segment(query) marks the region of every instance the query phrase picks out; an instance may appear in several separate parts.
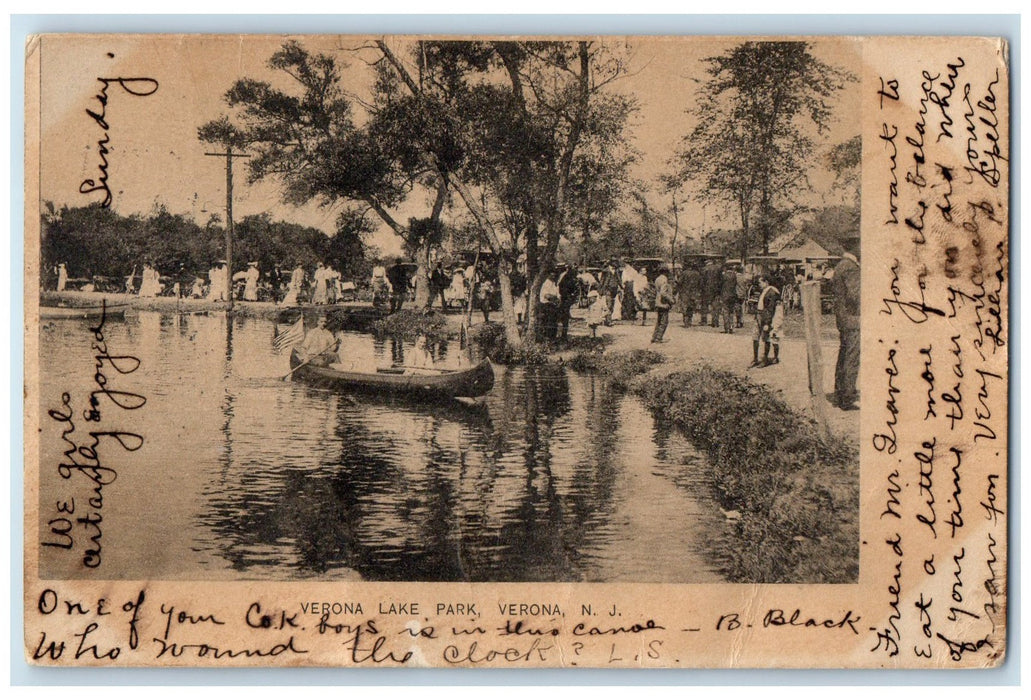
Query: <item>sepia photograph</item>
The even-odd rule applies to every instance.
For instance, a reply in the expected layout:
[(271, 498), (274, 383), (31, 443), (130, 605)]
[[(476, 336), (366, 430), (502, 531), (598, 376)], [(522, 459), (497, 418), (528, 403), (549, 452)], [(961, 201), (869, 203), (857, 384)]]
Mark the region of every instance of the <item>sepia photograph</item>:
[(55, 34), (32, 37), (26, 50), (25, 499), (26, 654), (31, 663), (97, 665), (741, 666), (997, 666), (1005, 656), (1008, 372), (1008, 47), (1002, 39), (785, 36), (616, 37)]
[[(71, 416), (48, 429), (71, 429), (80, 414), (130, 411), (135, 433), (98, 440), (104, 463), (83, 479), (45, 473), (41, 493), (126, 501), (117, 513), (67, 530), (52, 508), (40, 508), (41, 574), (59, 577), (81, 572), (107, 578), (402, 580), (406, 581), (855, 582), (858, 571), (858, 445), (860, 142), (856, 104), (857, 46), (854, 41), (521, 41), (359, 40), (309, 37), (214, 43), (197, 37), (153, 42), (150, 49), (184, 51), (195, 68), (165, 78), (136, 77), (100, 83), (87, 115), (58, 108), (70, 94), (43, 95), (52, 111), (98, 138), (81, 146), (82, 171), (66, 169), (67, 142), (43, 137), (40, 328), (41, 409), (59, 405), (62, 393), (90, 396), (89, 406), (63, 404)], [(96, 360), (103, 386), (81, 368), (95, 352), (82, 338), (92, 326), (111, 354)], [(42, 451), (43, 462), (59, 461), (68, 442), (52, 441)]]

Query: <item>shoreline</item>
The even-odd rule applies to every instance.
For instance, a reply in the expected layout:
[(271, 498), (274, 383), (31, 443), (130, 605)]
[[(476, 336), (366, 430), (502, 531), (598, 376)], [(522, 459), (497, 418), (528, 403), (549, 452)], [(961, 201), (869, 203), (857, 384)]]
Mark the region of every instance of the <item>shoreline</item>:
[(858, 444), (849, 440), (821, 438), (812, 420), (785, 403), (779, 394), (745, 377), (704, 364), (685, 369), (670, 367), (667, 359), (653, 350), (639, 349), (597, 354), (579, 361), (582, 370), (592, 370), (607, 380), (611, 391), (633, 393), (657, 419), (677, 430), (706, 457), (706, 481), (725, 519), (725, 526), (708, 538), (706, 548), (723, 576), (733, 583), (855, 583), (858, 579), (859, 553), (859, 477)]
[[(745, 327), (727, 335), (716, 328), (695, 325), (685, 329), (679, 322), (679, 314), (674, 313), (666, 335), (666, 343), (650, 344), (652, 322), (642, 326), (637, 322), (623, 321), (598, 329), (599, 345), (604, 345), (603, 355), (650, 348), (662, 355), (667, 362), (651, 371), (658, 377), (680, 370), (707, 366), (731, 372), (767, 387), (778, 395), (792, 408), (815, 420), (808, 384), (808, 373), (805, 341), (788, 335), (781, 343), (780, 364), (763, 368), (747, 369), (752, 353), (750, 327), (746, 319)], [(199, 299), (163, 297), (142, 298), (132, 295), (91, 292), (44, 292), (41, 299), (77, 306), (98, 306), (104, 298), (111, 304), (127, 304), (130, 310), (167, 312), (222, 313), (227, 312), (227, 303)], [(302, 309), (309, 314), (319, 309), (372, 309), (372, 303), (359, 301), (330, 306), (305, 305), (286, 307), (270, 302), (248, 302), (234, 303), (234, 315), (275, 320), (283, 309)], [(828, 406), (828, 428), (837, 438), (859, 442), (859, 411), (847, 412), (833, 406)], [(820, 338), (825, 362), (823, 383), (825, 392), (833, 390), (834, 362), (837, 351), (837, 339), (825, 329)], [(559, 346), (543, 354), (547, 361), (567, 364), (584, 351), (582, 344), (571, 347)], [(457, 338), (466, 312), (455, 310), (441, 315), (438, 309), (433, 311), (445, 321), (448, 333)], [(574, 308), (570, 338), (591, 338), (583, 316), (584, 310)], [(470, 331), (483, 326), (481, 313), (475, 311)], [(498, 311), (493, 318), (501, 318)]]

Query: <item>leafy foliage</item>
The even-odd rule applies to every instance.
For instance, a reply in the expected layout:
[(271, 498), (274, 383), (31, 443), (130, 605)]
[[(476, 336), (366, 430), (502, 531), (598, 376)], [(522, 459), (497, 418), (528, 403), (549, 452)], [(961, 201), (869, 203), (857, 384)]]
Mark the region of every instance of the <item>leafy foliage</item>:
[[(520, 41), (418, 41), (400, 57), (383, 41), (371, 42), (367, 48), (377, 53), (372, 100), (360, 105), (343, 91), (336, 57), (310, 53), (296, 41), (288, 41), (269, 59), (269, 68), (293, 79), (287, 90), (250, 77), (237, 81), (226, 94), (226, 103), (235, 111), (234, 123), (225, 118), (205, 124), (198, 132), (201, 139), (245, 145), (256, 154), (248, 163), (251, 179), (278, 178), (287, 202), (362, 203), (398, 234), (425, 270), (429, 249), (442, 240), (441, 214), (451, 193), (457, 191), (498, 263), (503, 305), (510, 304), (505, 281), (519, 253), (527, 254), (532, 299), (552, 266), (560, 239), (568, 234), (570, 225), (589, 231), (615, 208), (627, 184), (626, 170), (636, 157), (623, 135), (634, 106), (629, 98), (601, 91), (626, 71), (623, 57), (596, 42)], [(434, 193), (430, 214), (400, 223), (391, 212), (417, 192)], [(510, 310), (504, 314), (508, 341), (518, 343), (519, 334)], [(534, 332), (536, 304), (528, 310), (528, 331)]]
[(777, 209), (789, 209), (793, 192), (807, 184), (806, 175), (817, 137), (826, 129), (832, 112), (832, 97), (854, 76), (814, 58), (807, 43), (798, 41), (748, 41), (707, 60), (709, 78), (697, 93), (695, 106), (690, 110), (699, 121), (674, 159), (675, 180), (693, 180), (701, 185), (700, 197), (717, 197), (736, 209), (741, 219), (742, 247), (747, 246), (754, 219), (757, 214), (759, 239), (765, 252), (774, 229)]
[(604, 226), (585, 235), (578, 241), (581, 256), (587, 263), (595, 263), (614, 258), (621, 258), (626, 261), (642, 257), (663, 257), (669, 255), (664, 234), (663, 222), (650, 208), (643, 199), (638, 199), (637, 205), (631, 213), (610, 219)]
[(425, 335), (428, 340), (435, 342), (448, 339), (449, 333), (446, 319), (443, 315), (435, 313), (403, 309), (374, 322), (373, 329), (376, 334), (389, 336), (409, 341), (414, 341), (421, 335)]
[[(327, 205), (340, 201), (365, 203), (401, 234), (405, 229), (386, 212), (404, 200), (421, 170), (405, 136), (417, 129), (413, 118), (412, 131), (399, 129), (393, 116), (399, 107), (389, 107), (371, 123), (358, 127), (352, 102), (343, 92), (337, 60), (325, 54), (311, 54), (297, 41), (287, 41), (268, 61), (269, 68), (293, 79), (293, 91), (282, 90), (265, 81), (248, 78), (238, 80), (226, 93), (225, 102), (236, 111), (236, 119), (241, 125), (228, 131), (255, 153), (248, 163), (250, 180), (255, 181), (273, 177), (282, 181), (284, 201), (298, 205), (315, 200)], [(230, 123), (226, 116), (202, 126), (197, 132), (202, 140), (211, 140), (227, 132), (218, 125)]]
[(861, 137), (857, 135), (832, 147), (827, 154), (827, 160), (831, 169), (835, 174), (835, 187), (851, 195), (850, 202), (853, 207), (858, 210), (861, 204), (860, 173), (862, 158), (862, 146)]
[(657, 365), (662, 364), (666, 358), (660, 353), (647, 349), (636, 349), (631, 351), (615, 353), (581, 352), (572, 360), (572, 367), (578, 371), (590, 371), (603, 375), (609, 382), (609, 387), (615, 390), (626, 390), (635, 378), (649, 371)]
[[(122, 216), (97, 204), (85, 207), (65, 208), (43, 216), (42, 263), (45, 270), (59, 263), (66, 263), (70, 277), (88, 278), (98, 276), (122, 279), (149, 261), (163, 274), (203, 275), (223, 254), (224, 229), (211, 220), (203, 227), (181, 214), (173, 214), (159, 206), (148, 216)], [(260, 270), (268, 272), (275, 264), (287, 269), (300, 264), (311, 269), (319, 260), (332, 265), (347, 277), (364, 277), (368, 265), (363, 238), (369, 228), (345, 213), (338, 221), (338, 231), (331, 238), (318, 229), (273, 220), (266, 214), (245, 217), (236, 223), (237, 269), (245, 269), (247, 260), (259, 261)]]
[[(530, 298), (535, 298), (546, 275), (553, 265), (560, 240), (576, 231), (589, 231), (603, 223), (627, 190), (629, 168), (637, 156), (625, 138), (628, 121), (635, 108), (631, 99), (603, 89), (625, 73), (625, 57), (594, 42), (519, 41), (421, 42), (416, 52), (420, 78), (418, 93), (447, 111), (449, 127), (460, 142), (461, 168), (449, 170), (448, 176), (497, 259), (502, 287), (517, 255), (526, 254)], [(505, 313), (508, 344), (519, 343), (514, 316)], [(526, 336), (534, 337), (537, 319), (536, 305), (529, 305)]]
[(811, 238), (826, 249), (832, 254), (839, 255), (845, 250), (844, 241), (850, 238), (858, 237), (860, 232), (860, 212), (857, 207), (849, 206), (834, 206), (819, 209), (813, 212), (800, 226), (800, 234), (795, 238), (801, 242), (807, 238)]

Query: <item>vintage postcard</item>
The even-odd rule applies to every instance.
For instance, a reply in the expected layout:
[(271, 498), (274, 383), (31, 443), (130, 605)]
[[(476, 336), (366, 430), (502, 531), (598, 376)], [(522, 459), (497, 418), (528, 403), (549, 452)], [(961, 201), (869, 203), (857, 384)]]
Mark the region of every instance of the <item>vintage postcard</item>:
[(1007, 598), (1010, 92), (1007, 43), (992, 37), (497, 37), (183, 35), (37, 35), (26, 45), (25, 396), (25, 658), (40, 666), (221, 666), (735, 668), (988, 668), (1006, 658)]

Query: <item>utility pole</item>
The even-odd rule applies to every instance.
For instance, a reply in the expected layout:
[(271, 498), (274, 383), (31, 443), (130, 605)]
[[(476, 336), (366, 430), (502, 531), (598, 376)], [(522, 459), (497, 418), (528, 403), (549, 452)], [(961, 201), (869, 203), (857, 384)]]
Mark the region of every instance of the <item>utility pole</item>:
[(676, 269), (676, 245), (679, 232), (679, 214), (677, 198), (678, 188), (673, 187), (671, 191), (672, 209), (674, 221), (674, 231), (671, 244), (671, 278), (675, 277)]
[(204, 155), (209, 156), (226, 157), (226, 238), (225, 242), (226, 254), (227, 276), (228, 311), (232, 315), (234, 308), (233, 279), (232, 281), (234, 228), (232, 210), (233, 194), (233, 183), (232, 166), (234, 158), (249, 158), (250, 155), (242, 153), (234, 153), (231, 145), (227, 145), (225, 153), (205, 153)]

